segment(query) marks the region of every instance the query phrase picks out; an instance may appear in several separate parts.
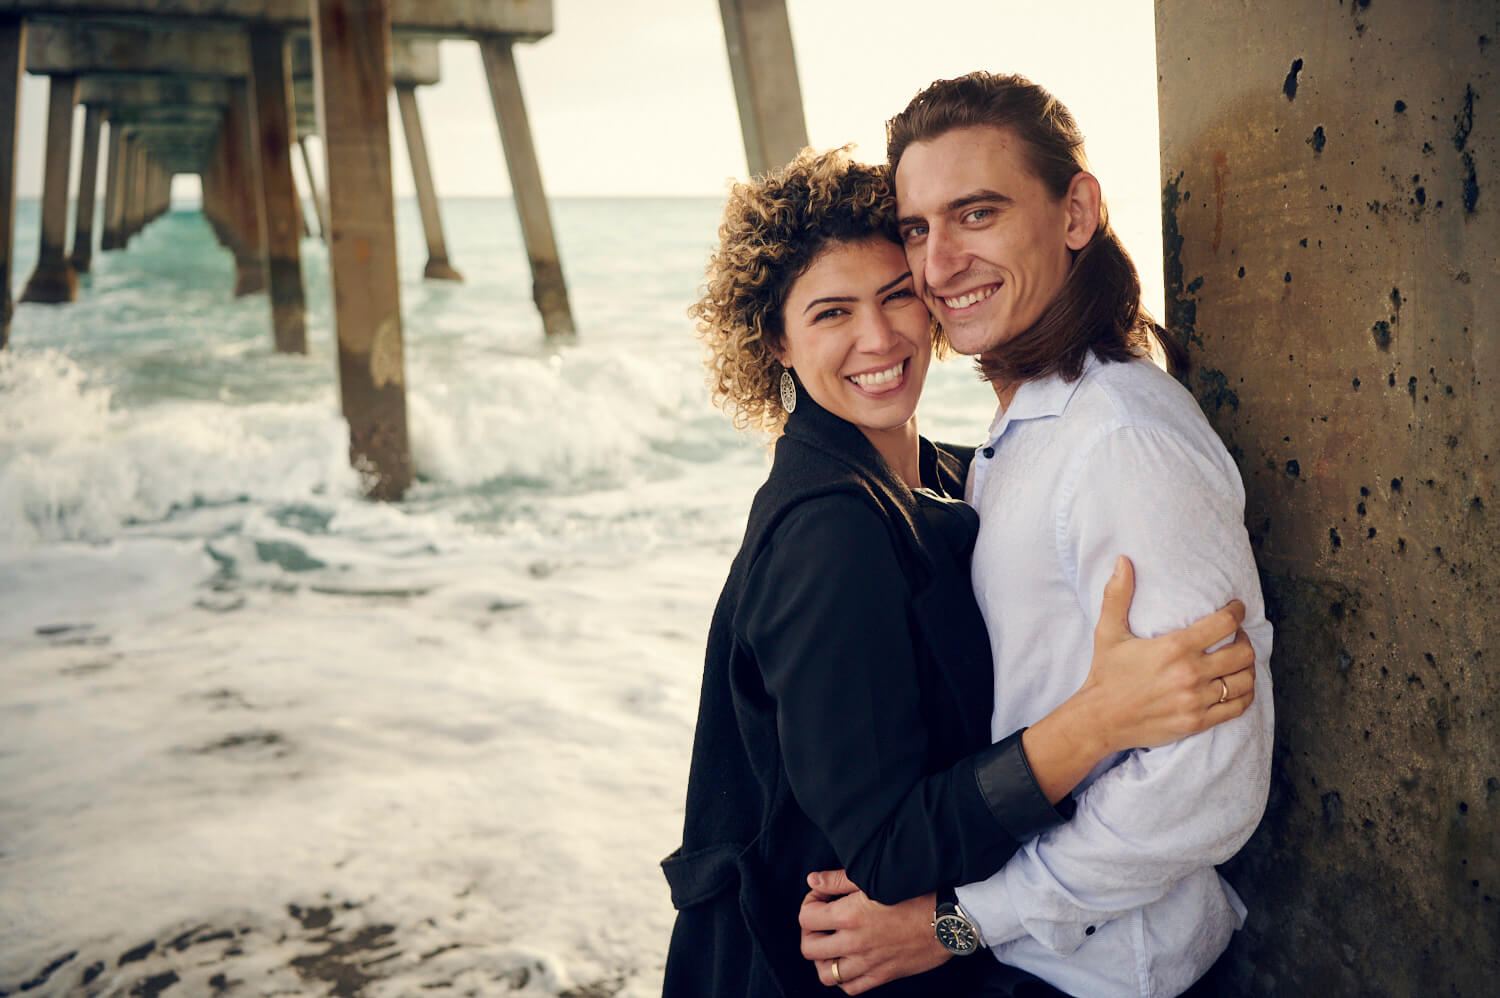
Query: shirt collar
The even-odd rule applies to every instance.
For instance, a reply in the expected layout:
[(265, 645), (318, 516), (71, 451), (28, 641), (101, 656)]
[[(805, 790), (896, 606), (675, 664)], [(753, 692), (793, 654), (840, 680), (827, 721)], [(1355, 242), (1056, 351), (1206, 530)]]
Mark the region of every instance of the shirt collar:
[(997, 442), (1010, 424), (1024, 420), (1054, 417), (1062, 414), (1085, 377), (1100, 363), (1091, 350), (1087, 355), (1080, 377), (1071, 382), (1066, 381), (1059, 372), (1055, 371), (1043, 377), (1023, 382), (1018, 388), (1009, 406), (1003, 410), (998, 410), (990, 426), (990, 443)]

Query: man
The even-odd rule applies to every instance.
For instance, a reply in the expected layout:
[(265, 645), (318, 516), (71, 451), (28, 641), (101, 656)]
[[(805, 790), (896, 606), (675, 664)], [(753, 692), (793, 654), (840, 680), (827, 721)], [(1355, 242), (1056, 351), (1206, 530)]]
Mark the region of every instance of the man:
[(821, 981), (853, 994), (936, 965), (961, 950), (966, 922), (988, 953), (958, 958), (1000, 961), (1078, 997), (1180, 995), (1202, 977), (1246, 916), (1243, 904), (1215, 869), (1246, 842), (1265, 808), (1272, 738), (1271, 635), (1243, 522), (1244, 493), (1237, 469), (1188, 392), (1143, 357), (1154, 326), (1140, 307), (1138, 277), (1107, 221), (1098, 180), (1087, 171), (1081, 134), (1068, 111), (1043, 89), (1020, 77), (976, 73), (924, 89), (887, 127), (901, 232), (916, 288), (958, 352), (974, 355), (997, 394), (999, 409), (971, 470), (967, 497), (982, 517), (971, 569), (990, 635), (996, 676), (992, 732), (1008, 733), (1043, 716), (1083, 682), (1100, 594), (1120, 552), (1133, 559), (1139, 587), (1130, 616), (1134, 633), (1157, 635), (1237, 597), (1246, 603), (1245, 629), (1256, 651), (1256, 700), (1246, 715), (1162, 749), (1133, 751), (1102, 765), (1075, 789), (1076, 815), (1029, 842), (991, 879), (884, 908), (855, 892), (841, 872), (816, 874), (802, 915), (804, 955), (817, 963)]

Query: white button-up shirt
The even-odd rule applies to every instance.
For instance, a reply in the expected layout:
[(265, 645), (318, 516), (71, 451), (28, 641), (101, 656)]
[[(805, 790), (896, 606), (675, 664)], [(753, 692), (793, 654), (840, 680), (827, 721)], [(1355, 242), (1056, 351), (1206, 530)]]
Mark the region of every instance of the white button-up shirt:
[(1102, 592), (1119, 554), (1133, 559), (1137, 588), (1129, 619), (1136, 636), (1154, 636), (1185, 625), (1238, 597), (1246, 604), (1245, 629), (1256, 652), (1256, 699), (1246, 715), (1166, 747), (1129, 752), (1106, 761), (1073, 792), (1079, 806), (1073, 819), (1031, 840), (989, 881), (958, 887), (957, 895), (996, 957), (1078, 996), (1172, 996), (1186, 988), (1215, 961), (1245, 917), (1244, 905), (1213, 867), (1231, 857), (1251, 835), (1266, 805), (1272, 744), (1272, 688), (1268, 665), (1272, 637), (1244, 524), (1244, 491), (1237, 468), (1188, 391), (1150, 362), (1104, 363), (1091, 356), (1081, 378), (1070, 385), (1056, 375), (1023, 384), (992, 425), (989, 445), (976, 452), (967, 495), (982, 519), (973, 559), (973, 584), (991, 636), (995, 674), (994, 735), (1001, 736), (1040, 719), (1079, 688), (1088, 672)]

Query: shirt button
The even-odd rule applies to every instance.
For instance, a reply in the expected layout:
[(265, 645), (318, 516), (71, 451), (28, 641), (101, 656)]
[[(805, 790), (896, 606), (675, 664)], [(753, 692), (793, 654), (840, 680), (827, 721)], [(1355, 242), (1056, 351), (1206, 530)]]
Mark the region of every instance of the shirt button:
[(982, 451), (983, 456), (987, 459), (992, 459), (995, 453), (994, 448), (986, 446)]
[(1096, 930), (1095, 926), (1088, 926), (1085, 931), (1086, 935), (1093, 935)]

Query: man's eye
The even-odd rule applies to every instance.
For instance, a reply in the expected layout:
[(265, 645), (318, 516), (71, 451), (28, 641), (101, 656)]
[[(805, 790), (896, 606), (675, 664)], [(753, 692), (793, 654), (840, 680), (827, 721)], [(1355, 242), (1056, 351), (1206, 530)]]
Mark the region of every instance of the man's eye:
[(919, 241), (927, 235), (927, 227), (923, 226), (912, 226), (903, 231), (902, 236), (904, 241), (908, 243)]
[(971, 222), (982, 222), (994, 214), (994, 210), (990, 208), (976, 208), (971, 210), (964, 215), (964, 220)]

